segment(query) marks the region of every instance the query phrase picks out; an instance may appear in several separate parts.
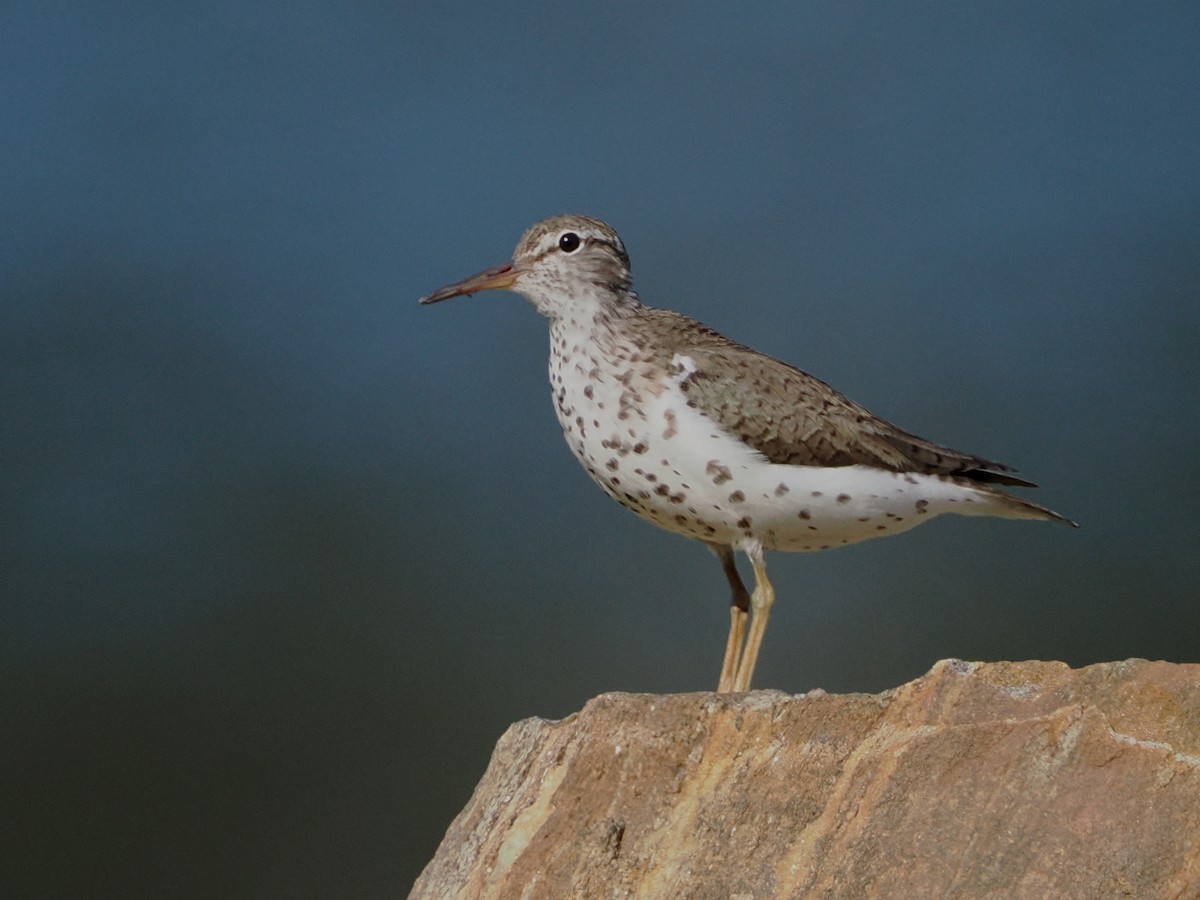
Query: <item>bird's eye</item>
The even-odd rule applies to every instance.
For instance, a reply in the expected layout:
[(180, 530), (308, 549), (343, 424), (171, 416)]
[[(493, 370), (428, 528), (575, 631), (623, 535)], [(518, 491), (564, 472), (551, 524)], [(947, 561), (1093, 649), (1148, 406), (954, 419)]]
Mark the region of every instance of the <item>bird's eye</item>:
[(574, 232), (566, 232), (560, 236), (558, 243), (559, 248), (566, 253), (572, 253), (579, 248), (581, 241), (580, 237)]

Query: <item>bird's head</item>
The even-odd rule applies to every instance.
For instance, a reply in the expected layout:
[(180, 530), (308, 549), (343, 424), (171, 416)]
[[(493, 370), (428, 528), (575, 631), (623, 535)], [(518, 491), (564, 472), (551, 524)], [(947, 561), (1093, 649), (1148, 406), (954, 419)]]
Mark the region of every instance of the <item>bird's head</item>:
[(561, 215), (544, 220), (530, 227), (518, 242), (511, 262), (484, 271), (435, 291), (419, 301), (425, 304), (492, 289), (512, 290), (525, 298), (541, 313), (552, 319), (562, 318), (574, 312), (591, 313), (638, 304), (632, 286), (628, 255), (620, 238), (610, 226), (597, 219), (576, 215)]

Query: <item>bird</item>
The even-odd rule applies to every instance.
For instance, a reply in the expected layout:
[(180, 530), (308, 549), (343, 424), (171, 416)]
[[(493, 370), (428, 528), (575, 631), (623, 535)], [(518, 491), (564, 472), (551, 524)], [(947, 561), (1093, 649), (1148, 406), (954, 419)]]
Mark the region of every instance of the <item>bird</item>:
[[(680, 313), (644, 305), (634, 288), (629, 256), (619, 234), (602, 220), (582, 215), (558, 215), (531, 225), (520, 239), (510, 261), (439, 289), (419, 299), (425, 305), (489, 290), (515, 291), (549, 321), (549, 373), (555, 410), (570, 450), (592, 479), (612, 499), (658, 527), (703, 542), (719, 559), (731, 592), (730, 625), (716, 689), (720, 693), (749, 691), (776, 593), (766, 571), (766, 551), (813, 552), (900, 533), (945, 513), (1076, 523), (1058, 513), (1001, 489), (1037, 487), (1007, 465), (935, 444), (891, 424), (808, 373), (737, 342)], [(755, 579), (749, 592), (736, 567), (736, 552), (747, 556)]]

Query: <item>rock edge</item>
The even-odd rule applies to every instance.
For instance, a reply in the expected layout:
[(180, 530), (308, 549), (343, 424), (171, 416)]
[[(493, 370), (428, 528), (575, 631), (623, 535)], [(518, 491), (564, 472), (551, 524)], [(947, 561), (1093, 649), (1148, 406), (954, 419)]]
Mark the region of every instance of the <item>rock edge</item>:
[(612, 693), (594, 698), (579, 712), (557, 722), (533, 718), (516, 723), (501, 737), (482, 781), (413, 888), (412, 898), (595, 897), (1200, 897), (1200, 666), (1131, 660), (1072, 669), (1059, 662), (975, 663), (946, 659), (918, 680), (879, 694), (782, 693), (646, 695)]

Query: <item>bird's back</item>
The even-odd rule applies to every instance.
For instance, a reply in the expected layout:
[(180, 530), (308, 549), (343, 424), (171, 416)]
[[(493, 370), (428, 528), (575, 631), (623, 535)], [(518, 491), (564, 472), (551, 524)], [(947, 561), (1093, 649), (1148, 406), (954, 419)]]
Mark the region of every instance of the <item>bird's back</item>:
[(873, 414), (813, 375), (736, 342), (690, 318), (668, 310), (641, 307), (642, 328), (655, 336), (656, 355), (665, 367), (678, 359), (690, 360), (690, 372), (680, 385), (690, 405), (775, 463), (826, 467), (864, 465), (896, 471), (958, 476), (979, 482), (1032, 487), (1033, 483), (1015, 476), (1007, 465), (942, 446), (912, 434)]

